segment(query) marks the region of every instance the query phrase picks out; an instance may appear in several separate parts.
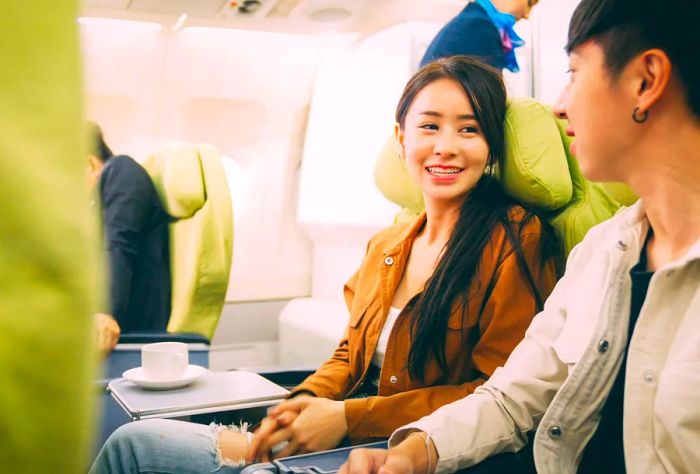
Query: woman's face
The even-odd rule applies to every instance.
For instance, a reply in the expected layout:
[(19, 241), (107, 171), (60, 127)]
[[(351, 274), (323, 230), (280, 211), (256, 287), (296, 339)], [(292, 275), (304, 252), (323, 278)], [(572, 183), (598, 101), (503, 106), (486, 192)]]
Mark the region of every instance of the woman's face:
[(452, 79), (442, 78), (428, 84), (416, 96), (408, 109), (403, 130), (397, 124), (396, 131), (400, 154), (405, 159), (409, 174), (422, 190), (427, 207), (460, 205), (467, 193), (474, 188), (484, 173), (489, 153), (489, 148), (480, 125), (474, 116), (473, 108), (461, 85)]

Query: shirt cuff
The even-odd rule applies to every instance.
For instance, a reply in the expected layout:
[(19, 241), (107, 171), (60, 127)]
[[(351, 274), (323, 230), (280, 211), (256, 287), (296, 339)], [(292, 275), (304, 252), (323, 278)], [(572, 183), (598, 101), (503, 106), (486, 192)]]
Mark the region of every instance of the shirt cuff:
[(324, 397), (324, 394), (319, 394), (318, 387), (311, 383), (303, 382), (303, 383), (293, 388), (287, 396), (287, 398), (292, 398), (307, 392), (311, 395), (317, 397)]
[(389, 439), (388, 444), (391, 449), (404, 440), (413, 432), (425, 432), (435, 446), (438, 454), (438, 458), (435, 470), (436, 474), (448, 473), (454, 472), (458, 470), (459, 450), (459, 442), (455, 443), (454, 437), (449, 435), (444, 429), (430, 422), (429, 417), (425, 417), (417, 421), (404, 426), (394, 431)]
[[(348, 436), (351, 441), (369, 439), (367, 425), (369, 424), (366, 419), (363, 421), (366, 416), (368, 408), (368, 398), (358, 398), (354, 399), (348, 399), (344, 401)], [(360, 429), (362, 425), (364, 425), (364, 429)]]

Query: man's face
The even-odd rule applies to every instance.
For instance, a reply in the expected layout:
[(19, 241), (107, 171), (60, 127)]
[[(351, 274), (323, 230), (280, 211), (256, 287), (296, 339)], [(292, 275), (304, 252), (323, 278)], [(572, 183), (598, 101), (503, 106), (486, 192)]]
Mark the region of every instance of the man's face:
[(586, 178), (596, 181), (615, 181), (624, 180), (625, 157), (629, 155), (636, 129), (630, 115), (635, 107), (632, 94), (626, 93), (624, 71), (619, 78), (613, 80), (605, 64), (604, 52), (601, 47), (591, 40), (575, 49), (570, 56), (570, 81), (560, 98), (555, 111), (558, 116), (566, 116), (570, 122), (566, 133), (576, 137), (571, 149), (572, 153), (577, 156), (582, 172)]

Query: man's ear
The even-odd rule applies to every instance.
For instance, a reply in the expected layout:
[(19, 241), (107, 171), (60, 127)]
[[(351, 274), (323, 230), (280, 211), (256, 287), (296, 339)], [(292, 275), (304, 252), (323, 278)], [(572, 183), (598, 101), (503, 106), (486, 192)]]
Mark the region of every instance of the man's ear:
[(635, 93), (637, 101), (637, 106), (642, 114), (648, 111), (656, 104), (657, 104), (667, 89), (671, 76), (671, 62), (668, 56), (663, 50), (657, 49), (650, 49), (641, 54), (637, 61), (634, 71), (636, 82), (636, 89)]
[(404, 160), (405, 156), (405, 150), (404, 141), (405, 135), (398, 121), (394, 126), (394, 135), (397, 153), (400, 159)]

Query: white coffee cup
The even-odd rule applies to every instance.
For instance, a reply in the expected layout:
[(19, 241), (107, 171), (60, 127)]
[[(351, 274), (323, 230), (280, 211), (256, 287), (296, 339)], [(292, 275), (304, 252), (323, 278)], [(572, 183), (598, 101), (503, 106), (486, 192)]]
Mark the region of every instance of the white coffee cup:
[(188, 358), (188, 349), (186, 343), (176, 342), (163, 342), (159, 343), (147, 344), (143, 346), (141, 352), (142, 368), (146, 376), (152, 380), (174, 380), (178, 379), (183, 375), (187, 368), (189, 363)]

